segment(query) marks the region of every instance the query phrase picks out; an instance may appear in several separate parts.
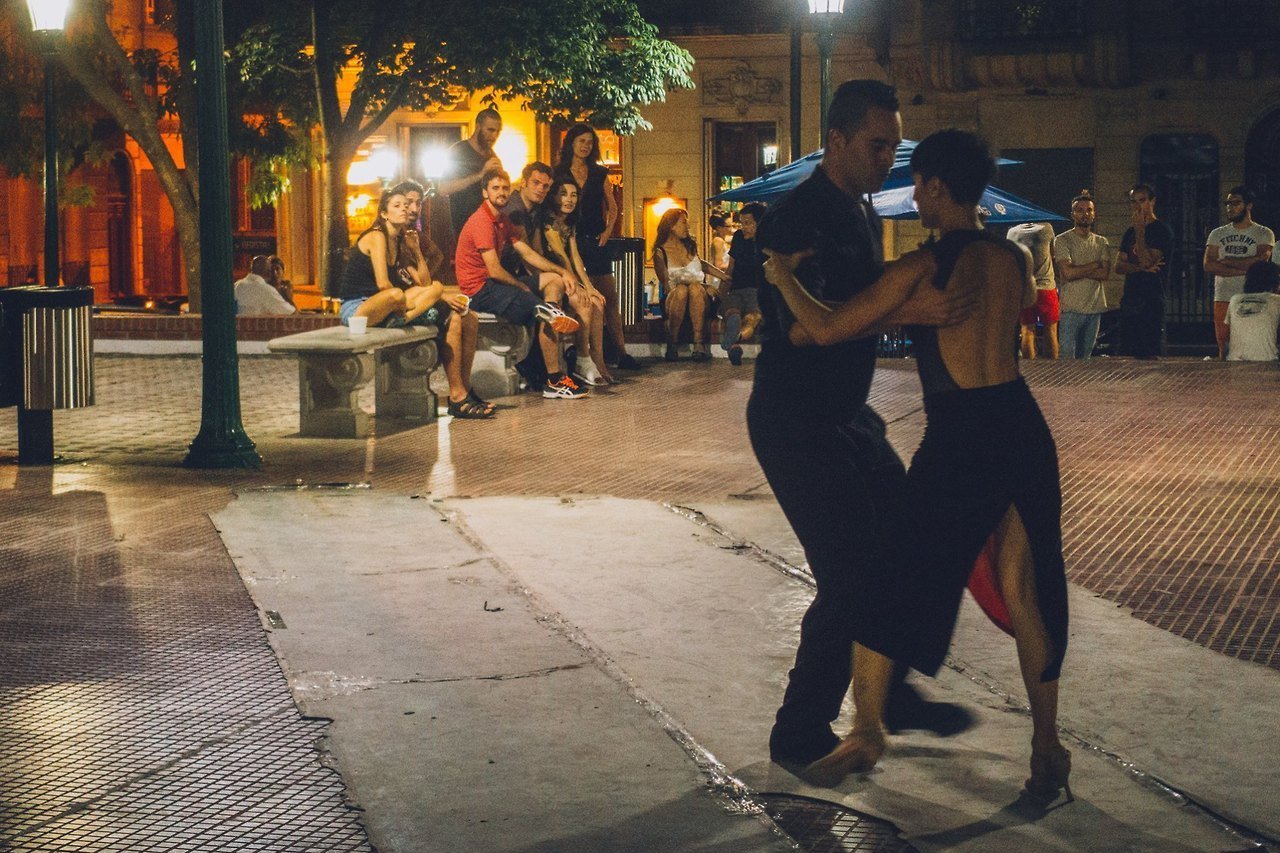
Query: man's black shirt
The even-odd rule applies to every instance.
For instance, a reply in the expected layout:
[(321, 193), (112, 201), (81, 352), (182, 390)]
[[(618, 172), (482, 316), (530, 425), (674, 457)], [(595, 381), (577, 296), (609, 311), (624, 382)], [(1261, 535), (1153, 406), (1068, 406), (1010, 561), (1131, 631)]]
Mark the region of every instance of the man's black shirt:
[(731, 283), (731, 290), (741, 290), (759, 287), (764, 280), (761, 265), (763, 261), (756, 239), (747, 238), (740, 229), (733, 235), (728, 255), (733, 259), (733, 275)]
[[(463, 139), (448, 148), (449, 160), (445, 175), (448, 180), (473, 174), (482, 168), (489, 159), (475, 150), (468, 139)], [(483, 189), (478, 182), (448, 196), (452, 224), (456, 235), (460, 232), (463, 226), (484, 200)]]
[[(811, 248), (815, 253), (797, 267), (796, 276), (813, 297), (829, 302), (844, 302), (872, 284), (884, 270), (879, 243), (880, 220), (870, 208), (839, 189), (819, 167), (812, 175), (768, 210), (756, 236), (761, 248), (788, 254)], [(762, 349), (756, 365), (755, 382), (759, 389), (782, 395), (789, 405), (802, 407), (813, 416), (845, 423), (866, 403), (874, 370), (877, 341), (876, 335), (827, 346), (796, 346), (789, 340), (789, 331), (795, 320), (777, 289), (762, 279), (758, 298), (763, 316), (761, 334)]]

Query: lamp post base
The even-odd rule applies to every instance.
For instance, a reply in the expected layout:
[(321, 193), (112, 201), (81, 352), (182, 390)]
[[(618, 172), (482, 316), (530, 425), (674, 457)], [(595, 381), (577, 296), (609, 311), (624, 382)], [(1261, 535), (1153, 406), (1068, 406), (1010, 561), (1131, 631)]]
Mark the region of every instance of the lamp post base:
[(256, 470), (261, 467), (261, 457), (256, 451), (254, 444), (242, 430), (232, 430), (218, 435), (203, 431), (199, 433), (189, 446), (189, 451), (182, 463), (184, 467), (202, 469), (247, 469)]

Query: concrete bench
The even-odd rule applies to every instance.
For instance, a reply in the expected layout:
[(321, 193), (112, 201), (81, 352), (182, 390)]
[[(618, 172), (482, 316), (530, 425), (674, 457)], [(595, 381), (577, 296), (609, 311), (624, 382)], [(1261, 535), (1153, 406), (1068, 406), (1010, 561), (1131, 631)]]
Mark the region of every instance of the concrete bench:
[(439, 362), (435, 327), (371, 328), (363, 335), (352, 335), (344, 325), (274, 338), (267, 343), (269, 352), (295, 353), (299, 359), (300, 435), (312, 437), (367, 437), (372, 425), (370, 415), (359, 408), (358, 394), (372, 379), (375, 384), (375, 416), (382, 418), (413, 418), (428, 421), (437, 418), (437, 399), (430, 387), (430, 375)]
[(479, 323), (477, 347), (471, 377), (472, 388), (483, 398), (510, 396), (519, 393), (522, 379), (514, 366), (526, 357), (533, 342), (532, 330), (528, 327), (515, 325), (502, 320), (491, 314), (476, 312)]

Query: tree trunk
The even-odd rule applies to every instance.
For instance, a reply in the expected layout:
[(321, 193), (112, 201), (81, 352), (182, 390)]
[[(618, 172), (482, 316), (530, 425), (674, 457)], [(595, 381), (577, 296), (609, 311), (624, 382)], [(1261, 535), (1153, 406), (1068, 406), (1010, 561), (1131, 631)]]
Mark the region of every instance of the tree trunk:
[(349, 246), (348, 223), (346, 211), (347, 173), (354, 155), (331, 142), (326, 135), (326, 149), (322, 164), (321, 220), (323, 224), (322, 248), (320, 260), (320, 279), (325, 294), (331, 297), (337, 297), (346, 251)]

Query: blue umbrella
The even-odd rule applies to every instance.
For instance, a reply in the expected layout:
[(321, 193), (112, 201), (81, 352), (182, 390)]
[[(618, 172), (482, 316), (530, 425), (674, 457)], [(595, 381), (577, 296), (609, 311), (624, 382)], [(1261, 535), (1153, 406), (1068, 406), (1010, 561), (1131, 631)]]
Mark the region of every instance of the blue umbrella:
[[(983, 192), (979, 207), (987, 214), (989, 223), (1010, 225), (1025, 222), (1066, 221), (1066, 217), (1049, 212), (1003, 190), (990, 186)], [(898, 220), (919, 218), (913, 199), (914, 187), (909, 185), (880, 191), (872, 196), (872, 202), (875, 210), (881, 217)]]
[[(808, 178), (822, 158), (822, 148), (765, 175), (714, 196), (709, 200), (740, 202), (755, 201), (772, 202)], [(911, 185), (910, 158), (918, 142), (904, 139), (895, 153), (895, 162), (884, 186), (889, 189)], [(997, 162), (999, 166), (1016, 165), (1022, 161), (999, 158)]]

